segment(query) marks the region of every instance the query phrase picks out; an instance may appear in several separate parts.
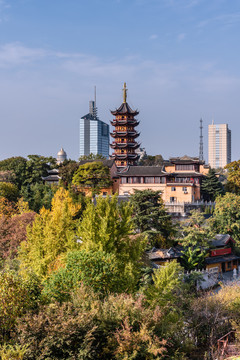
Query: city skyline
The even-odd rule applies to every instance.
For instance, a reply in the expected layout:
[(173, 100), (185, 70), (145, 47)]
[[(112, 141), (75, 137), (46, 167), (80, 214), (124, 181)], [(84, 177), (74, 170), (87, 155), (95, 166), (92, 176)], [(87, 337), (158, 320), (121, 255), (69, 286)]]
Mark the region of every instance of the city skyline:
[(239, 49), (240, 5), (239, 1), (215, 0), (209, 2), (205, 0), (107, 0), (103, 3), (98, 0), (92, 0), (87, 2), (74, 0), (42, 1), (38, 3), (32, 0), (0, 0), (0, 74), (1, 78), (0, 91), (1, 103), (0, 110), (1, 126), (0, 141), (1, 145), (0, 158), (31, 154), (50, 155), (55, 156), (59, 148), (64, 147), (69, 158), (77, 159), (79, 151), (78, 129), (79, 119), (85, 112), (95, 84), (97, 86), (99, 118), (108, 124), (113, 119), (109, 110), (118, 107), (122, 97), (122, 84), (126, 81), (129, 90), (128, 101), (130, 106), (139, 110), (140, 130), (140, 142), (149, 154), (162, 154), (164, 158), (186, 155), (197, 156), (199, 151), (199, 119), (203, 119), (204, 158), (207, 162), (207, 125), (214, 121), (219, 124), (228, 123), (232, 131), (232, 160), (239, 160), (240, 154), (237, 144), (237, 134), (240, 130), (238, 96), (240, 88)]

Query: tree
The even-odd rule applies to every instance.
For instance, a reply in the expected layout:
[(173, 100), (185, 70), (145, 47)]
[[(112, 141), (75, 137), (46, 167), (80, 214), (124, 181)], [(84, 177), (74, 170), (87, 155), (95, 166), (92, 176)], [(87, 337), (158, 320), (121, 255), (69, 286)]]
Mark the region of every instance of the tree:
[(23, 196), (24, 200), (28, 202), (29, 206), (33, 211), (38, 212), (39, 212), (42, 207), (49, 209), (51, 208), (51, 204), (53, 197), (57, 190), (57, 187), (53, 185), (52, 186), (47, 184), (39, 183), (33, 183), (33, 184), (26, 186), (22, 187), (21, 192), (22, 197)]
[(240, 195), (240, 160), (236, 161), (234, 161), (226, 165), (225, 168), (227, 170), (228, 174), (227, 179), (226, 190), (234, 193)]
[(115, 255), (110, 253), (108, 254), (103, 251), (95, 251), (77, 250), (67, 254), (66, 266), (51, 274), (50, 278), (48, 278), (45, 284), (44, 293), (48, 298), (57, 300), (57, 301), (62, 302), (70, 299), (72, 290), (77, 288), (82, 284), (89, 286), (95, 291), (100, 293), (105, 296), (110, 292), (124, 292), (128, 279), (124, 279), (123, 275), (121, 272), (120, 267)]
[(3, 171), (10, 171), (15, 174), (14, 183), (18, 186), (19, 190), (25, 181), (26, 175), (26, 165), (27, 161), (25, 158), (21, 157), (13, 157), (0, 161), (0, 170)]
[(56, 164), (56, 159), (52, 157), (46, 157), (38, 155), (28, 155), (28, 159), (26, 165), (26, 176), (23, 185), (33, 184), (38, 183), (42, 183), (42, 177), (47, 176), (47, 172), (51, 167), (51, 166)]
[(164, 162), (164, 160), (162, 156), (163, 155), (157, 155), (153, 156), (151, 155), (147, 155), (140, 161), (140, 165), (145, 166), (162, 166)]
[(122, 275), (125, 280), (128, 276), (129, 291), (135, 288), (137, 280), (139, 276), (139, 270), (141, 263), (141, 258), (146, 246), (146, 240), (144, 236), (134, 234), (134, 225), (132, 217), (132, 207), (130, 203), (122, 203), (118, 204), (117, 194), (112, 197), (100, 198), (97, 199), (96, 207), (91, 201), (87, 206), (82, 216), (82, 220), (79, 225), (77, 232), (80, 242), (80, 249), (99, 251), (114, 254), (121, 267)]
[(110, 172), (108, 167), (103, 165), (103, 163), (99, 161), (88, 163), (80, 166), (76, 172), (75, 171), (72, 181), (73, 184), (79, 186), (80, 189), (89, 188), (91, 189), (93, 195), (97, 194), (101, 188), (107, 188), (111, 186), (112, 182), (110, 178)]
[(225, 195), (216, 199), (215, 209), (213, 216), (209, 221), (211, 231), (213, 236), (217, 233), (223, 234), (227, 234), (231, 235), (233, 239), (237, 242), (238, 246), (240, 245), (240, 230), (239, 232), (240, 226), (240, 195), (230, 193), (226, 193)]
[(0, 219), (0, 259), (14, 258), (16, 256), (21, 242), (26, 240), (26, 231), (27, 227), (31, 225), (34, 221), (35, 213), (33, 212), (26, 212), (28, 213), (18, 214), (11, 217), (7, 216), (1, 216)]
[(185, 270), (190, 271), (196, 269), (198, 266), (198, 268), (202, 268), (203, 267), (203, 263), (206, 256), (206, 251), (203, 249), (199, 247), (188, 246), (186, 247), (185, 247), (182, 253), (181, 259), (181, 263)]
[(204, 200), (210, 201), (214, 201), (218, 195), (222, 195), (224, 191), (223, 192), (223, 187), (221, 183), (218, 179), (216, 175), (216, 171), (214, 169), (210, 169), (208, 174), (207, 175), (202, 181), (201, 188), (201, 192), (203, 196)]
[(175, 232), (172, 223), (170, 215), (168, 215), (165, 209), (164, 204), (159, 191), (155, 191), (147, 189), (142, 191), (136, 189), (133, 195), (131, 195), (130, 201), (133, 206), (134, 216), (134, 221), (136, 228), (145, 233), (149, 235), (151, 246), (158, 246), (160, 241), (163, 246), (162, 236), (166, 241), (166, 247), (171, 246), (173, 242), (170, 238)]
[(0, 182), (0, 197), (4, 197), (5, 198), (9, 201), (16, 202), (19, 196), (19, 191), (16, 185), (9, 183), (4, 182)]
[(61, 183), (65, 186), (67, 187), (70, 183), (71, 184), (73, 176), (77, 169), (78, 169), (79, 165), (76, 161), (72, 160), (66, 160), (68, 161), (64, 161), (63, 164), (60, 165), (59, 170), (59, 175), (61, 178)]
[(206, 225), (206, 221), (203, 214), (201, 213), (197, 210), (192, 210), (191, 213), (190, 217), (180, 224), (179, 233), (179, 242), (185, 247), (193, 247), (199, 246), (202, 248), (206, 246), (208, 246), (208, 242), (207, 238), (208, 238), (209, 229)]
[(79, 161), (92, 160), (96, 161), (97, 160), (106, 160), (106, 156), (105, 158), (102, 154), (95, 154), (91, 153), (88, 155), (83, 155), (79, 157)]
[(31, 308), (32, 299), (30, 295), (27, 290), (25, 283), (19, 276), (12, 272), (0, 272), (0, 342), (9, 338), (10, 332), (13, 328), (16, 322), (18, 317), (22, 316), (27, 309)]
[(22, 270), (29, 270), (34, 272), (41, 277), (46, 277), (48, 273), (54, 270), (55, 263), (68, 251), (77, 247), (75, 232), (77, 220), (74, 220), (74, 217), (79, 210), (79, 206), (74, 204), (67, 190), (59, 188), (53, 198), (51, 210), (41, 209), (39, 214), (37, 214), (31, 228), (27, 228), (27, 240), (21, 243), (21, 247), (19, 253), (19, 257)]
[(153, 284), (146, 289), (145, 293), (148, 299), (151, 303), (153, 302), (159, 305), (164, 306), (169, 302), (173, 303), (177, 301), (176, 294), (181, 286), (182, 282), (181, 276), (183, 274), (183, 270), (180, 265), (174, 260), (159, 269), (155, 270), (153, 274)]

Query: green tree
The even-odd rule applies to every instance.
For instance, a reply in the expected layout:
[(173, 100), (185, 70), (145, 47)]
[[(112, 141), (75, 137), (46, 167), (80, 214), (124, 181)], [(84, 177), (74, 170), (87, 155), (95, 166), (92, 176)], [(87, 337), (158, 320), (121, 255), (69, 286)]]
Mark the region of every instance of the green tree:
[(49, 210), (42, 208), (36, 216), (32, 226), (27, 229), (27, 240), (21, 243), (19, 258), (21, 263), (22, 270), (28, 270), (33, 271), (38, 275), (42, 277), (46, 277), (48, 273), (53, 270), (56, 264), (67, 251), (72, 250), (77, 246), (75, 234), (77, 220), (74, 220), (74, 217), (79, 210), (79, 206), (74, 204), (67, 190), (59, 188), (52, 201), (52, 208)]
[(46, 207), (44, 208), (49, 209), (51, 208), (51, 204), (53, 197), (57, 190), (57, 187), (46, 184), (40, 183), (33, 183), (33, 184), (22, 187), (21, 192), (21, 194), (26, 202), (28, 202), (30, 209), (36, 212), (39, 212), (42, 207)]
[(19, 190), (25, 181), (26, 177), (26, 167), (27, 161), (25, 158), (21, 157), (13, 157), (0, 161), (0, 169), (1, 171), (5, 171), (7, 170), (12, 172), (15, 174), (14, 183), (18, 186)]
[(61, 178), (61, 184), (62, 184), (66, 187), (70, 184), (72, 183), (72, 179), (74, 174), (78, 168), (79, 166), (79, 165), (76, 161), (72, 160), (65, 160), (59, 167), (59, 175)]
[(140, 232), (145, 233), (149, 235), (150, 243), (153, 246), (159, 246), (159, 242), (164, 247), (164, 242), (161, 238), (165, 238), (165, 247), (172, 246), (173, 242), (172, 236), (176, 233), (175, 232), (171, 219), (170, 215), (167, 214), (160, 192), (147, 189), (142, 191), (136, 189), (133, 195), (131, 195), (130, 201), (133, 206), (134, 216), (134, 221), (136, 228), (140, 230)]
[(3, 197), (7, 199), (8, 201), (17, 202), (19, 195), (19, 191), (17, 186), (11, 183), (1, 182), (0, 183), (0, 197)]
[(209, 245), (208, 244), (209, 228), (207, 225), (204, 215), (197, 210), (192, 210), (191, 213), (190, 217), (180, 224), (179, 233), (179, 237), (178, 239), (181, 244), (185, 247), (193, 247), (199, 246), (202, 248)]
[(105, 158), (102, 154), (95, 154), (91, 153), (88, 155), (83, 155), (79, 157), (79, 161), (94, 160), (94, 161), (101, 160), (106, 160), (106, 156)]
[(207, 175), (202, 181), (201, 188), (201, 192), (203, 196), (204, 200), (210, 201), (214, 201), (218, 195), (222, 195), (224, 191), (223, 192), (223, 187), (221, 183), (218, 179), (216, 175), (216, 171), (214, 169), (210, 169), (208, 174)]
[(162, 166), (164, 162), (164, 160), (162, 156), (163, 155), (157, 155), (153, 156), (151, 155), (147, 155), (140, 161), (140, 165), (145, 166)]
[(229, 193), (227, 193), (223, 196), (219, 196), (216, 200), (215, 208), (213, 216), (209, 221), (212, 234), (213, 237), (216, 233), (225, 234), (230, 234), (237, 243), (239, 247), (240, 243), (240, 195)]
[(33, 308), (33, 302), (36, 300), (32, 298), (32, 293), (28, 291), (29, 284), (27, 280), (25, 281), (19, 276), (15, 273), (10, 271), (2, 271), (0, 274), (0, 342), (7, 340), (10, 336), (10, 332), (13, 328), (16, 322), (18, 317), (20, 317), (29, 309)]
[(204, 260), (206, 256), (206, 251), (203, 249), (199, 247), (198, 247), (189, 246), (185, 247), (182, 253), (181, 259), (181, 263), (185, 270), (189, 271), (193, 270), (197, 268), (202, 268), (203, 266)]
[(73, 184), (78, 186), (81, 188), (90, 188), (92, 192), (93, 195), (97, 194), (101, 188), (107, 188), (111, 186), (112, 182), (110, 178), (110, 172), (108, 167), (103, 165), (103, 163), (99, 161), (88, 163), (80, 166), (76, 172), (75, 171), (72, 181)]
[(128, 275), (129, 290), (133, 289), (139, 276), (140, 261), (146, 246), (146, 241), (145, 236), (134, 234), (134, 225), (132, 217), (132, 207), (130, 203), (122, 203), (118, 204), (117, 194), (116, 196), (104, 198), (101, 197), (97, 199), (96, 207), (91, 201), (87, 206), (86, 209), (83, 213), (81, 221), (78, 228), (78, 236), (80, 240), (80, 248), (82, 249), (98, 251), (98, 250), (114, 254), (121, 265), (122, 275), (126, 279)]
[(105, 295), (110, 292), (123, 292), (127, 286), (128, 279), (124, 279), (123, 275), (120, 270), (120, 267), (115, 255), (110, 253), (108, 254), (103, 251), (89, 251), (83, 250), (79, 251), (77, 250), (67, 254), (66, 266), (51, 274), (50, 278), (46, 280), (44, 291), (45, 295), (49, 298), (62, 302), (71, 299), (71, 291), (82, 284), (89, 286), (95, 291)]
[(228, 176), (227, 174), (227, 179), (226, 190), (234, 193), (240, 195), (240, 160), (236, 161), (234, 161), (226, 165), (225, 168), (227, 170)]
[(33, 184), (38, 183), (42, 183), (42, 177), (47, 176), (47, 170), (49, 170), (52, 166), (56, 164), (56, 159), (52, 157), (46, 157), (38, 155), (28, 155), (28, 159), (26, 165), (26, 176), (23, 185)]

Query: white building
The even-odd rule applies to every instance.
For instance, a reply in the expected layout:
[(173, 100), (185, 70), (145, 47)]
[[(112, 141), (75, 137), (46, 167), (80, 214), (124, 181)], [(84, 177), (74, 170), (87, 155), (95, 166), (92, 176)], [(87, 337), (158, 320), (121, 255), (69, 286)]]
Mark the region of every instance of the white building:
[(227, 164), (231, 162), (231, 131), (228, 127), (228, 124), (214, 124), (214, 122), (210, 125), (208, 125), (208, 162), (211, 167), (216, 169), (219, 168), (224, 168)]

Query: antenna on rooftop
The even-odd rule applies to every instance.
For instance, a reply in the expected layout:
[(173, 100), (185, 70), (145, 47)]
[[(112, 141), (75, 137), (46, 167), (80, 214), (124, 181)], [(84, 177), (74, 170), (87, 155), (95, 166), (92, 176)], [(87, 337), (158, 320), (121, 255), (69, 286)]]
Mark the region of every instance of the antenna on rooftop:
[(202, 129), (203, 131), (203, 124), (202, 126), (203, 121), (204, 120), (200, 119), (200, 137), (199, 152), (199, 160), (202, 161), (204, 160), (203, 153), (203, 134)]
[(97, 118), (97, 113), (96, 98), (96, 84), (94, 87), (94, 117)]

